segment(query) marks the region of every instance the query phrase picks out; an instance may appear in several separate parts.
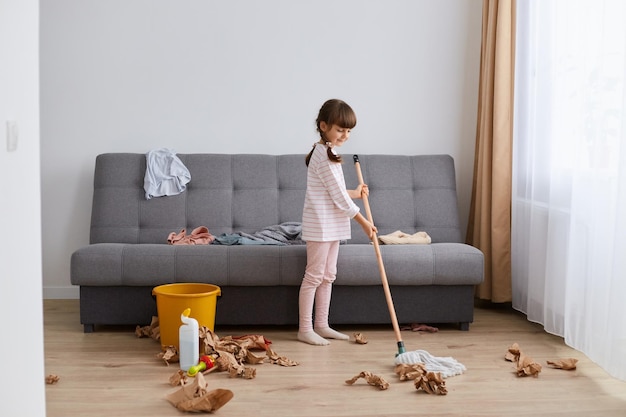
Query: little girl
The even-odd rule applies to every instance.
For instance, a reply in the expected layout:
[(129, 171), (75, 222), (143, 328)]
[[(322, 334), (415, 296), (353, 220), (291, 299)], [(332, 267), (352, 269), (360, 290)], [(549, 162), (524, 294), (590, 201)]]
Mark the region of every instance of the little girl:
[[(354, 190), (347, 190), (341, 165), (342, 158), (333, 150), (348, 140), (351, 130), (356, 124), (356, 116), (349, 104), (337, 99), (332, 99), (325, 102), (319, 112), (316, 122), (321, 137), (306, 158), (308, 170), (302, 225), (302, 239), (306, 241), (307, 263), (299, 294), (299, 323), (298, 340), (314, 345), (326, 345), (330, 343), (327, 338), (347, 340), (349, 336), (330, 328), (328, 322), (332, 285), (336, 277), (338, 256), (340, 241), (351, 238), (350, 218), (354, 218), (361, 226), (368, 237), (372, 238), (377, 229), (360, 212), (359, 208), (351, 199), (362, 198), (362, 193), (369, 196), (367, 185), (360, 185)], [(313, 325), (313, 308), (315, 304), (314, 327)]]

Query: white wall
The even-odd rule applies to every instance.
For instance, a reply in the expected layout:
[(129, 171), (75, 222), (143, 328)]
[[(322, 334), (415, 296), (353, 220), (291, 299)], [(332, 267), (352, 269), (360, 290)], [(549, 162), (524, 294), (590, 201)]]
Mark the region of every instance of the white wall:
[(360, 119), (350, 141), (341, 150), (343, 154), (358, 153), (409, 154), (450, 153), (456, 160), (461, 218), (465, 228), (469, 208), (475, 136), (482, 0), (321, 0), (315, 1), (267, 0), (214, 1), (196, 0), (57, 0), (41, 3), (41, 58), (42, 198), (44, 298), (68, 298), (78, 296), (69, 279), (70, 253), (88, 242), (94, 158), (102, 152), (141, 152), (164, 146), (183, 152), (305, 154), (316, 140), (314, 121), (319, 106), (328, 98), (337, 97), (350, 102)]
[[(39, 12), (37, 0), (0, 0), (0, 175), (3, 179), (0, 183), (0, 228), (3, 237), (0, 241), (0, 316), (2, 320), (2, 339), (0, 343), (0, 353), (4, 380), (0, 404), (0, 416), (13, 416), (38, 417), (45, 416), (44, 352), (43, 337), (41, 241), (39, 109)], [(12, 152), (7, 149), (6, 121), (15, 121), (19, 133), (17, 147)]]

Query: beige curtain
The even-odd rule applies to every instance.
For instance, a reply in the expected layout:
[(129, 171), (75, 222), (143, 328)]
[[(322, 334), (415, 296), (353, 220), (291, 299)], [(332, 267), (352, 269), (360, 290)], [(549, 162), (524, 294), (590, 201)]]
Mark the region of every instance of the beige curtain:
[(481, 249), (485, 256), (485, 280), (476, 290), (477, 298), (498, 303), (511, 302), (511, 193), (512, 159), (513, 108), (515, 43), (515, 0), (483, 0), (483, 11), (481, 57), (473, 185), (467, 236), (467, 243)]

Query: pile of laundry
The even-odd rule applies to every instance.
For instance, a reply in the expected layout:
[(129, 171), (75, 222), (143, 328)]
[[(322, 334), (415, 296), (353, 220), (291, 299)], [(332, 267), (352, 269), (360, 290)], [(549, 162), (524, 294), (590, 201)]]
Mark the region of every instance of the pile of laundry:
[(218, 236), (212, 235), (206, 226), (200, 226), (192, 230), (191, 234), (187, 235), (185, 228), (178, 232), (172, 232), (168, 235), (167, 242), (171, 245), (204, 245), (208, 244), (231, 245), (277, 245), (281, 246), (290, 245), (298, 245), (306, 243), (301, 238), (302, 225), (298, 222), (285, 222), (280, 224), (268, 226), (252, 233), (239, 232), (229, 233), (224, 233)]

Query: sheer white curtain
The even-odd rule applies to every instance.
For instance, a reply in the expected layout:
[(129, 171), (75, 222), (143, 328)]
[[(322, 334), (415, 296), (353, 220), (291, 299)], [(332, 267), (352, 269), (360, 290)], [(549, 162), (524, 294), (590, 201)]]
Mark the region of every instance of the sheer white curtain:
[(513, 307), (525, 313), (530, 321), (541, 323), (548, 332), (563, 336), (566, 344), (582, 352), (617, 379), (626, 380), (626, 23), (626, 0), (529, 0), (517, 2), (517, 25), (512, 217), (512, 267)]

